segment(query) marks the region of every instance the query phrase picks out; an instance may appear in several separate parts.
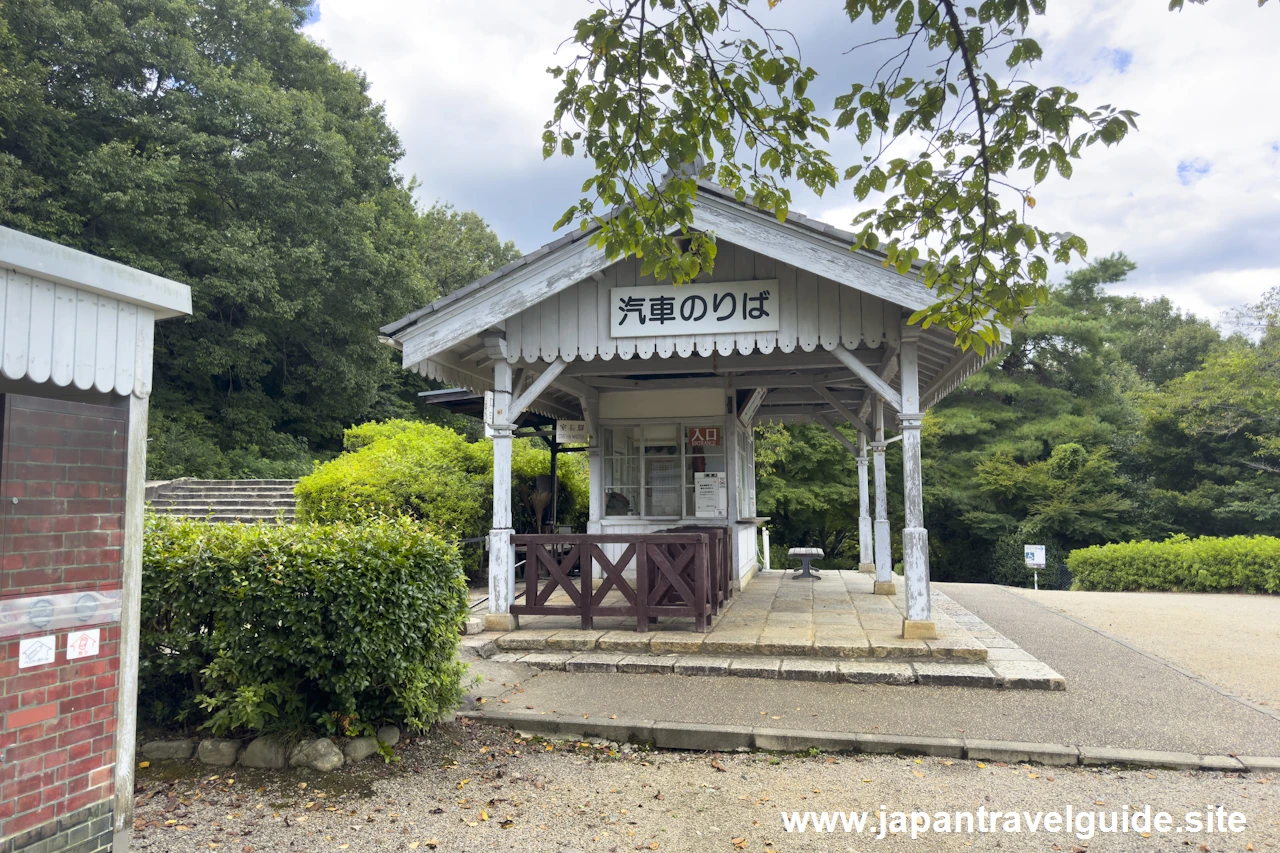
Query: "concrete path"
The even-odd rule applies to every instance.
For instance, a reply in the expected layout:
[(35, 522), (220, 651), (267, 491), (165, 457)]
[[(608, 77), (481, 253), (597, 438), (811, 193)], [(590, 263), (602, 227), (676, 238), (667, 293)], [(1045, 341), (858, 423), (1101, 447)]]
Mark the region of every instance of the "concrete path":
[(537, 710), (551, 715), (619, 717), (725, 725), (789, 727), (822, 731), (975, 738), (1221, 754), (1234, 753), (1266, 756), (1280, 754), (1280, 719), (1197, 681), (1178, 670), (1005, 589), (983, 585), (943, 585), (945, 592), (1065, 676), (1069, 686), (1066, 692), (1000, 691), (954, 687), (921, 688), (880, 685), (803, 683), (736, 678), (684, 678), (676, 676), (540, 672), (516, 665), (476, 662), (477, 671), (495, 679), (486, 684), (490, 709)]
[(1280, 711), (1280, 596), (1229, 594), (1046, 591), (1014, 590), (1018, 594), (1105, 631), (1235, 693)]

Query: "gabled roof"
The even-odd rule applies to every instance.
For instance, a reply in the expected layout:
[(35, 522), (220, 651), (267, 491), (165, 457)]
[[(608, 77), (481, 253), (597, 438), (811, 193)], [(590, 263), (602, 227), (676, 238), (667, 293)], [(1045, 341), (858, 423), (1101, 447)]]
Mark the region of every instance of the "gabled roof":
[[(382, 328), (382, 333), (393, 337), (404, 346), (403, 364), (408, 367), (454, 346), (482, 328), (488, 328), (614, 264), (588, 242), (596, 227), (572, 232)], [(701, 181), (694, 205), (694, 228), (714, 232), (718, 237), (910, 310), (920, 310), (937, 300), (919, 279), (885, 267), (883, 254), (849, 250), (856, 235), (793, 212), (781, 224), (773, 214), (736, 199), (731, 192), (715, 184)]]

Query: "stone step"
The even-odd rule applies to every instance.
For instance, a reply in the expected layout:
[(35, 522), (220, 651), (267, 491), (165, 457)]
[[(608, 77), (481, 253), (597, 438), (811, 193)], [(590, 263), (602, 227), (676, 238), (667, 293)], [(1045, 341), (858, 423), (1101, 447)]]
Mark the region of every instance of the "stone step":
[(247, 498), (240, 496), (221, 496), (214, 498), (173, 497), (165, 496), (151, 500), (153, 508), (189, 509), (196, 510), (209, 507), (236, 507), (240, 506), (264, 508), (275, 507), (295, 507), (297, 502), (291, 497), (271, 497)]
[(283, 517), (278, 519), (274, 516), (270, 517), (260, 517), (226, 514), (220, 514), (194, 519), (213, 523), (262, 523), (266, 524), (281, 523), (288, 524), (294, 522), (291, 517)]
[(181, 479), (173, 481), (168, 485), (172, 487), (195, 486), (206, 486), (229, 487), (235, 488), (240, 487), (287, 486), (291, 488), (296, 485), (298, 481), (293, 479), (260, 479), (226, 480)]
[(167, 507), (155, 507), (154, 511), (160, 514), (164, 514), (200, 518), (204, 518), (210, 515), (230, 515), (261, 518), (273, 518), (280, 516), (290, 519), (296, 517), (296, 512), (291, 508), (282, 507), (278, 508), (264, 507), (264, 508), (240, 506), (216, 507), (218, 508), (200, 507), (187, 509)]
[(181, 488), (175, 489), (162, 489), (156, 493), (156, 497), (234, 497), (243, 495), (249, 497), (293, 497), (293, 489), (281, 487), (274, 488), (248, 489)]

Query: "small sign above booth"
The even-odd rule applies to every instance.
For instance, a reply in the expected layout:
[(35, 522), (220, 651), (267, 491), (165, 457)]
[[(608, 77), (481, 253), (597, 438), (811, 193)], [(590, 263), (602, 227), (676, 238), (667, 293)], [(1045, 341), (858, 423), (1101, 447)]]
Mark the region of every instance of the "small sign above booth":
[(585, 444), (589, 442), (586, 420), (556, 420), (555, 439), (558, 444)]
[(615, 337), (644, 337), (660, 335), (705, 335), (775, 331), (779, 330), (778, 283), (775, 279), (683, 285), (677, 288), (669, 285), (611, 288), (610, 293), (610, 336)]

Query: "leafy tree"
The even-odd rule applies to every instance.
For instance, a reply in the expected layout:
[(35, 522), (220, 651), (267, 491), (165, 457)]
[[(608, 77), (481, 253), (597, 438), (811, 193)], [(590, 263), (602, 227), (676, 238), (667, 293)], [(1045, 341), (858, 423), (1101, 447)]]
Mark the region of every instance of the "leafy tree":
[(436, 204), (424, 212), (418, 223), (418, 243), (424, 267), (424, 275), (439, 295), (447, 294), (518, 258), (520, 254), (512, 241), (501, 241), (478, 214), (470, 211), (459, 212), (448, 204)]
[[(1136, 113), (1106, 105), (1087, 111), (1068, 86), (1032, 82), (1032, 68), (1043, 52), (1027, 31), (1046, 10), (1046, 0), (989, 0), (971, 7), (949, 0), (847, 0), (843, 15), (868, 38), (858, 49), (891, 42), (895, 51), (870, 79), (843, 81), (832, 106), (818, 105), (808, 94), (819, 72), (800, 61), (800, 44), (770, 26), (761, 4), (743, 0), (602, 0), (600, 8), (578, 22), (571, 37), (578, 54), (549, 72), (563, 83), (544, 133), (544, 154), (585, 152), (597, 172), (583, 187), (583, 197), (559, 221), (601, 226), (592, 239), (612, 256), (643, 257), (643, 270), (682, 284), (715, 262), (715, 236), (692, 231), (692, 205), (698, 179), (713, 179), (785, 219), (792, 199), (786, 182), (799, 181), (820, 195), (847, 182), (859, 202), (883, 192), (881, 204), (857, 216), (857, 248), (882, 249), (888, 263), (905, 273), (916, 262), (939, 301), (918, 316), (954, 329), (961, 345), (983, 348), (995, 342), (993, 322), (1012, 323), (1032, 304), (1046, 300), (1049, 263), (1083, 256), (1087, 245), (1079, 235), (1048, 232), (1029, 221), (1033, 187), (1054, 172), (1067, 179), (1087, 146), (1120, 142), (1135, 125)], [(825, 148), (833, 131), (852, 134), (864, 153), (858, 161), (838, 164)]]
[[(820, 425), (806, 424), (786, 426), (766, 424), (756, 428), (757, 507), (762, 516), (769, 516), (772, 541), (788, 547), (814, 546), (823, 548), (831, 560), (857, 564), (858, 506), (857, 460)], [(891, 512), (901, 514), (900, 462), (896, 465), (889, 461), (886, 466), (891, 478)], [(901, 455), (890, 451), (890, 460)]]
[(413, 185), (394, 171), (403, 151), (362, 75), (341, 65), (298, 31), (310, 0), (6, 0), (0, 14), (0, 223), (193, 285), (193, 317), (158, 325), (155, 369), (153, 474), (245, 475), (306, 468), (313, 453), (339, 450), (343, 427), (364, 419), (413, 413), (412, 385), (377, 338), (377, 327), (515, 255), (475, 216), (439, 206), (420, 212), (412, 201)]
[(1215, 346), (1201, 367), (1167, 383), (1159, 393), (1146, 396), (1144, 434), (1138, 448), (1152, 481), (1153, 493), (1167, 531), (1219, 535), (1266, 532), (1280, 522), (1280, 288), (1275, 288), (1236, 320), (1261, 333), (1257, 342), (1237, 334)]

